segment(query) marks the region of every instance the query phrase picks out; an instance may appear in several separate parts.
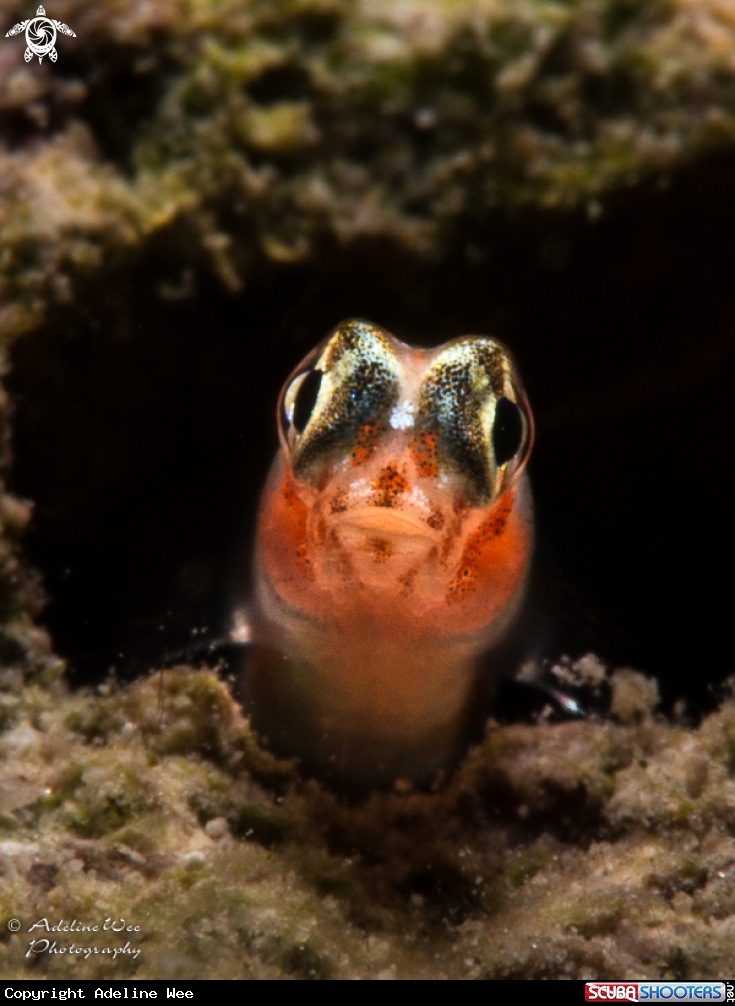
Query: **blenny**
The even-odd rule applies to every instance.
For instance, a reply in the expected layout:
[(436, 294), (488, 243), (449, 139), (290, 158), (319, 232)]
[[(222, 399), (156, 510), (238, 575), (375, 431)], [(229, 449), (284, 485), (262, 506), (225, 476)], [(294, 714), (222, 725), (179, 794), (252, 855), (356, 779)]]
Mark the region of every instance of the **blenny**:
[(256, 607), (253, 625), (253, 656), (247, 675), (252, 724), (278, 752), (298, 756), (309, 770), (353, 787), (390, 786), (396, 779), (425, 782), (462, 752), (472, 731), (488, 713), (483, 696), (493, 675), (492, 652), (507, 634), (521, 607), (533, 544), (532, 504), (525, 467), (533, 437), (531, 412), (512, 357), (496, 339), (482, 336), (463, 336), (435, 349), (412, 348), (366, 320), (343, 321), (294, 371), (283, 386), (278, 406), (280, 450), (270, 473), (260, 507), (255, 561)]

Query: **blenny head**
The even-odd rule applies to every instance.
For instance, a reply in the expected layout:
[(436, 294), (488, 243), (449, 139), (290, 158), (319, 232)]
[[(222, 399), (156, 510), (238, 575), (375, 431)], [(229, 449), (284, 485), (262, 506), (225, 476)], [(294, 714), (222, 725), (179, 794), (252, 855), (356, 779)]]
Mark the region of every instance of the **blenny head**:
[[(512, 358), (500, 343), (488, 337), (464, 336), (434, 350), (412, 348), (370, 322), (352, 320), (341, 323), (295, 370), (284, 385), (279, 404), (279, 431), (290, 490), (304, 506), (303, 559), (319, 586), (359, 591), (361, 607), (380, 604), (383, 595), (413, 595), (418, 609), (475, 591), (477, 564), (466, 571), (456, 569), (468, 536), (479, 529), (499, 500), (510, 495), (526, 463), (533, 436), (532, 416)], [(497, 533), (503, 520), (503, 506), (497, 508), (492, 534)]]

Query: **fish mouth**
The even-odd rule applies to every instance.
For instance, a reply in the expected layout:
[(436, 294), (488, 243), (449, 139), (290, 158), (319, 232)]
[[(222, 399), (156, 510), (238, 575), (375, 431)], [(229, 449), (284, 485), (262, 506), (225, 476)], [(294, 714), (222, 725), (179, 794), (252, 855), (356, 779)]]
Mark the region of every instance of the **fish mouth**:
[(397, 536), (404, 538), (437, 538), (437, 531), (428, 524), (426, 514), (419, 508), (374, 506), (361, 506), (335, 516), (339, 518), (340, 533), (355, 532), (374, 535)]

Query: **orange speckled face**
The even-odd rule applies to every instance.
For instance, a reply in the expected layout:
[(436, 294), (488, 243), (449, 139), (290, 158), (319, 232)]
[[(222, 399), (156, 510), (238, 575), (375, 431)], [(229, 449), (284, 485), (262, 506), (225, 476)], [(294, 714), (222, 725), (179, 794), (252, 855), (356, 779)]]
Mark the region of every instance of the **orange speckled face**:
[(285, 384), (278, 404), (282, 457), (273, 470), (261, 507), (259, 560), (270, 590), (291, 608), (314, 620), (370, 621), (373, 616), (386, 626), (406, 625), (462, 633), (490, 630), (506, 620), (522, 589), (532, 545), (530, 499), (523, 471), (532, 441), (532, 417), (513, 360), (501, 344), (489, 337), (465, 336), (431, 351), (405, 345), (379, 327), (364, 321), (346, 321), (302, 362)]

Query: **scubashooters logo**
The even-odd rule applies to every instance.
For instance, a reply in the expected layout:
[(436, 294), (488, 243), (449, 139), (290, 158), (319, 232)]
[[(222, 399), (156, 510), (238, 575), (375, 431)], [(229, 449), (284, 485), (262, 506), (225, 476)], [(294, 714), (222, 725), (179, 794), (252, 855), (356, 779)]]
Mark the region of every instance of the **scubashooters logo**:
[(17, 35), (25, 30), (27, 46), (24, 58), (26, 62), (30, 62), (35, 54), (41, 63), (44, 55), (48, 55), (52, 62), (56, 62), (58, 55), (55, 46), (57, 31), (70, 36), (76, 37), (75, 33), (64, 23), (47, 17), (43, 6), (39, 6), (36, 13), (36, 17), (16, 24), (6, 33), (6, 37)]
[(619, 1001), (626, 1000), (632, 1002), (650, 1001), (659, 1004), (663, 1001), (676, 1002), (694, 1002), (699, 1001), (726, 1002), (726, 982), (675, 982), (654, 981), (650, 982), (585, 982), (585, 1000), (589, 1002)]

